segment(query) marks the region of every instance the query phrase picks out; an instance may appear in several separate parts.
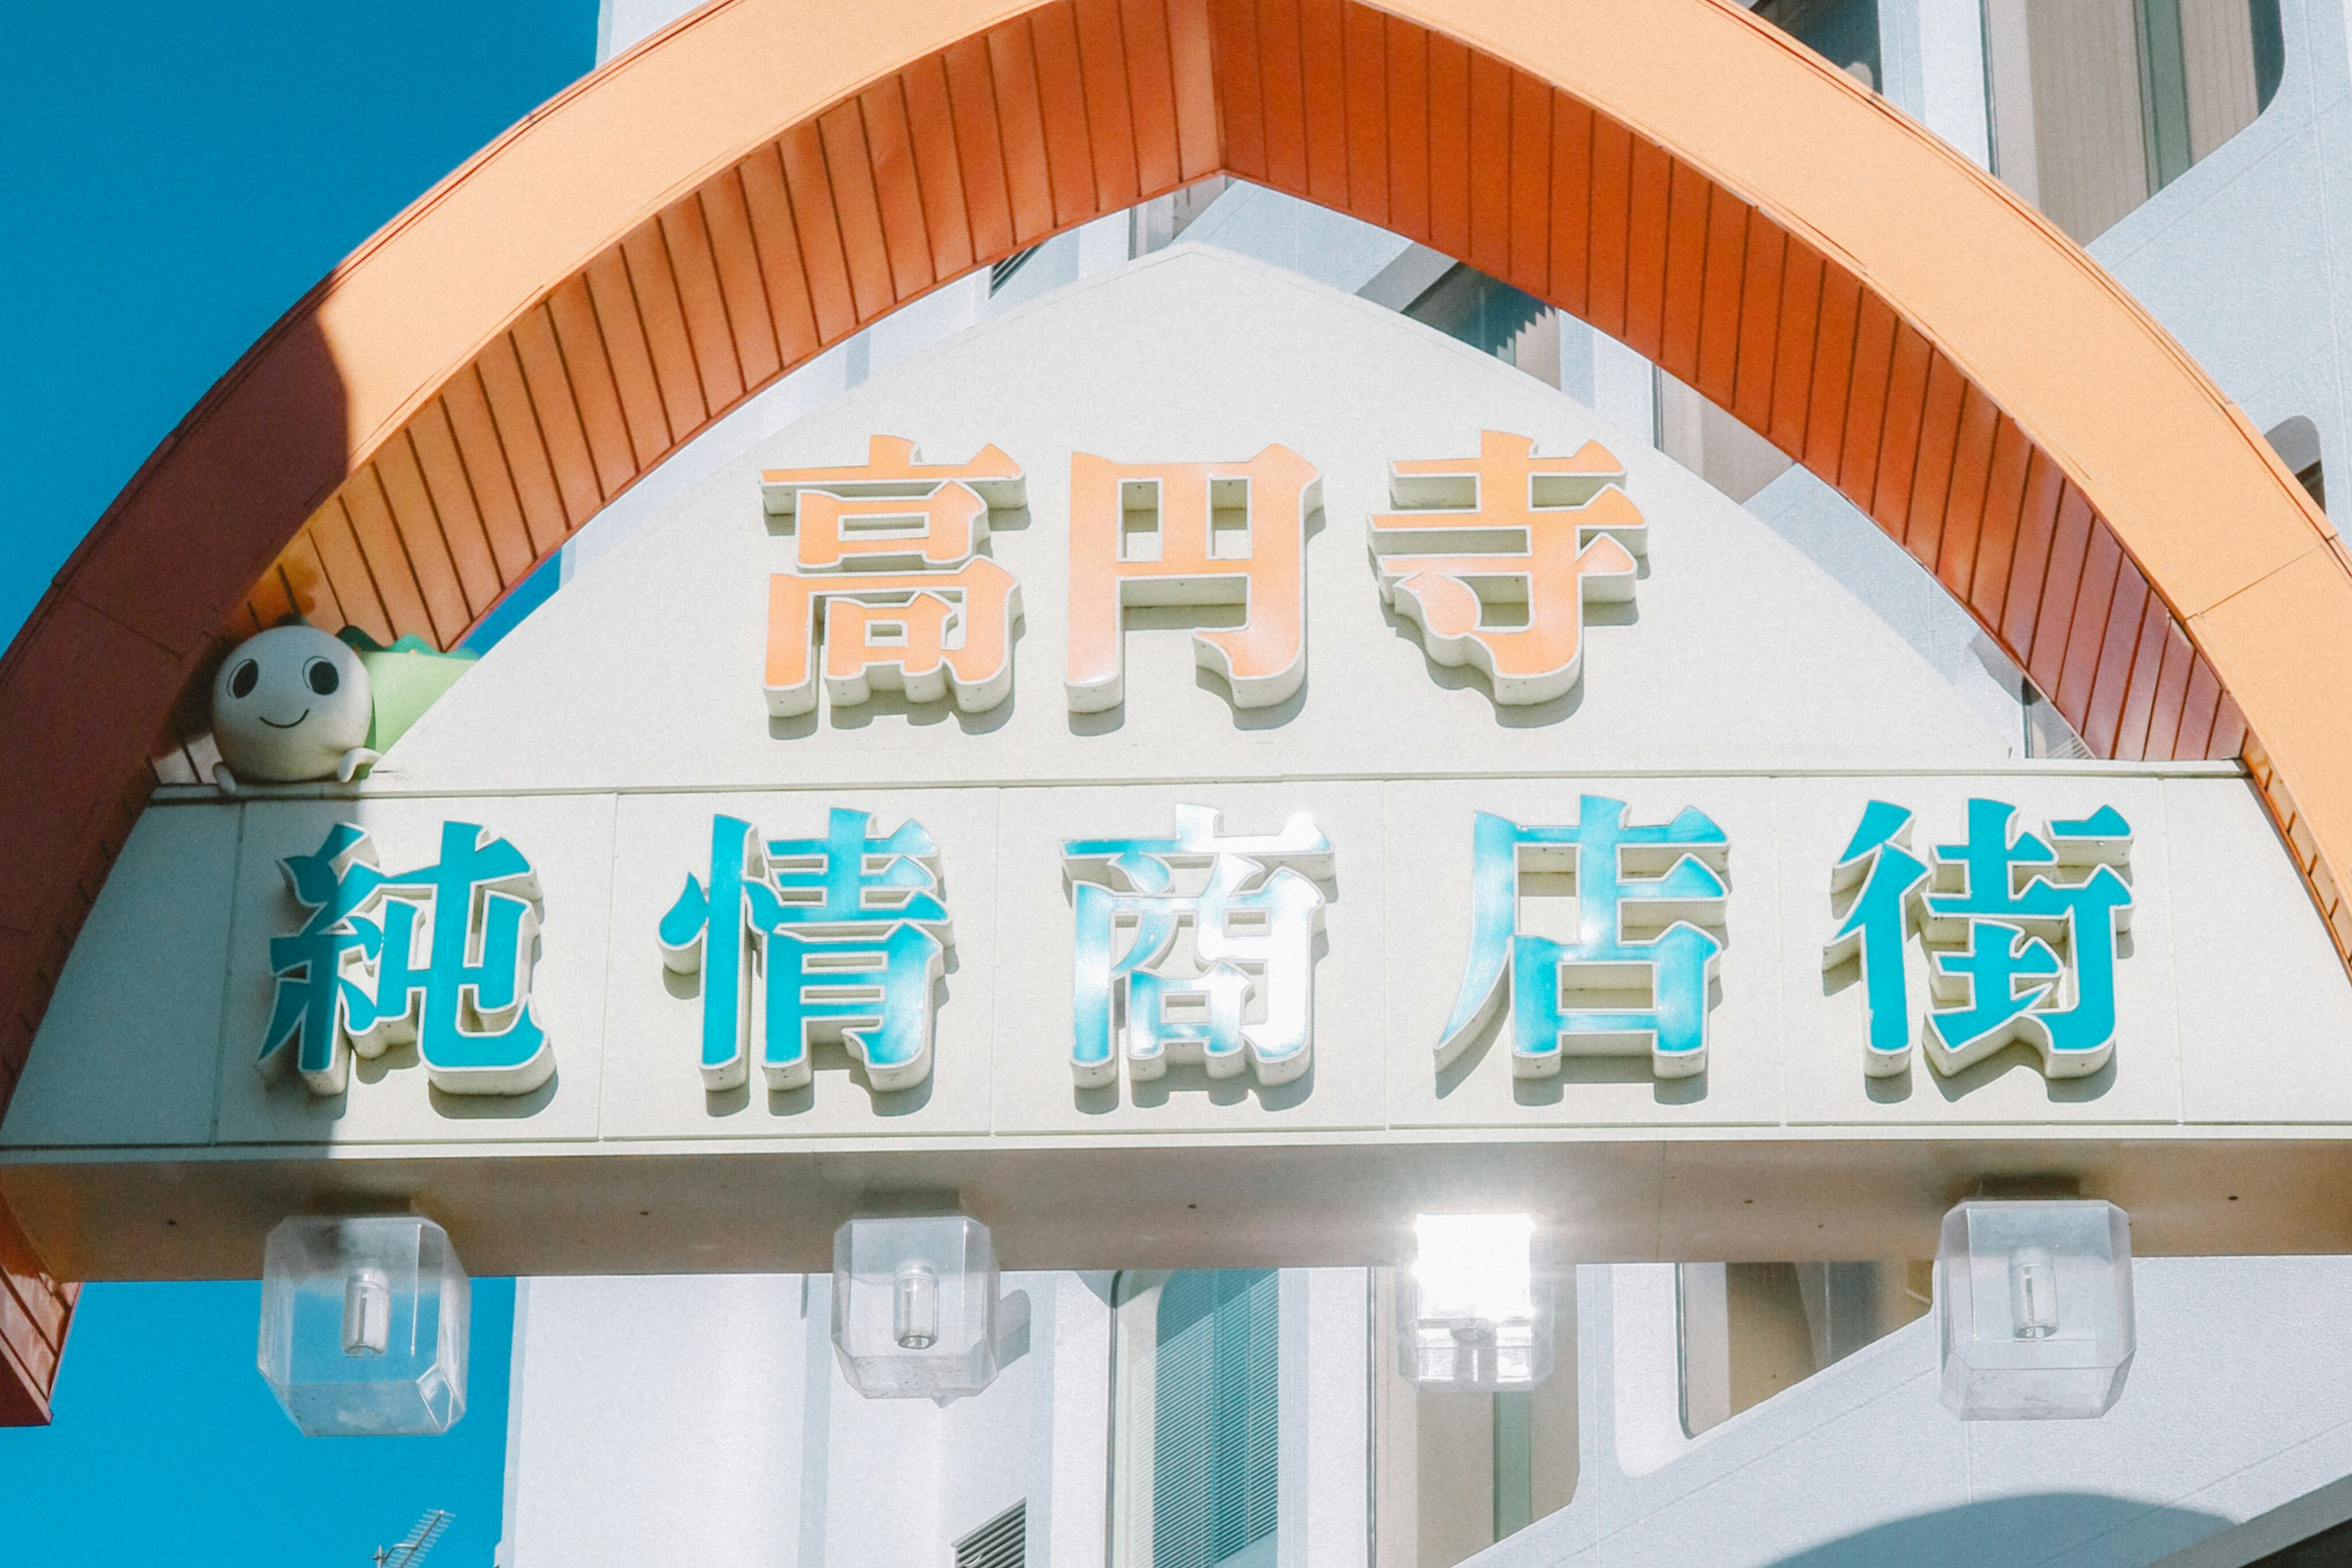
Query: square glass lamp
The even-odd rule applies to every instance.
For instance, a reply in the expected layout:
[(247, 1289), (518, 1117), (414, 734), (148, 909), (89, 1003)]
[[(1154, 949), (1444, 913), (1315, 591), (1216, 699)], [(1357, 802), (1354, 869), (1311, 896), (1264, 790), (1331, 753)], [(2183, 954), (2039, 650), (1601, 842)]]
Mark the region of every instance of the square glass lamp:
[(835, 1237), (832, 1331), (837, 1359), (849, 1384), (866, 1398), (923, 1397), (941, 1401), (980, 1394), (999, 1373), (999, 1273), (988, 1229), (967, 1215), (949, 1215), (856, 1218), (840, 1227)]
[(470, 1285), (445, 1231), (427, 1218), (404, 1215), (373, 1217), (295, 1217), (272, 1230), (266, 1246), (258, 1366), (281, 1405), (300, 1430), (312, 1436), (427, 1435), (444, 1433), (463, 1415), (466, 1401), (470, 1302)]
[(1526, 1215), (1420, 1215), (1414, 1220), (1415, 1256), (1411, 1268), (1397, 1271), (1400, 1373), (1424, 1388), (1490, 1392), (1530, 1389), (1550, 1374), (1554, 1363), (1554, 1294), (1552, 1279), (1535, 1268), (1533, 1217)]
[(2097, 1417), (2111, 1408), (2122, 1392), (2135, 1347), (2127, 1215), (2105, 1201), (1972, 1201), (1952, 1209), (1943, 1222), (1937, 1267), (1943, 1403), (1964, 1419), (2053, 1419)]

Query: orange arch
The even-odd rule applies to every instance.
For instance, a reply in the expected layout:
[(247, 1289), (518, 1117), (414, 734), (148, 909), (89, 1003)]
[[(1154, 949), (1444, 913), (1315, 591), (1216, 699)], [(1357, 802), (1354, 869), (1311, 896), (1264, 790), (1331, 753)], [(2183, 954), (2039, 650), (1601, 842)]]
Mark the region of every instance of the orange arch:
[[(615, 495), (762, 385), (929, 289), (1078, 223), (1222, 171), (1344, 210), (1473, 263), (1619, 337), (1702, 391), (1856, 501), (1965, 604), (2103, 755), (2246, 758), (2341, 949), (2352, 944), (2336, 868), (2352, 856), (2352, 747), (2334, 709), (2352, 680), (2352, 567), (2334, 532), (2244, 420), (2171, 339), (2069, 240), (1924, 131), (1728, 0), (900, 0), (845, 25), (824, 0), (718, 0), (575, 86), (445, 180), (299, 302), (195, 408), (96, 525), (0, 664), (0, 745), (13, 786), (0, 816), (0, 1104), (13, 1083), (68, 947), (155, 778), (149, 761), (194, 728), (207, 664), (228, 637), (291, 609), (448, 644)], [(47, 1379), (34, 1341), (0, 1332), (0, 1358), (40, 1406)]]

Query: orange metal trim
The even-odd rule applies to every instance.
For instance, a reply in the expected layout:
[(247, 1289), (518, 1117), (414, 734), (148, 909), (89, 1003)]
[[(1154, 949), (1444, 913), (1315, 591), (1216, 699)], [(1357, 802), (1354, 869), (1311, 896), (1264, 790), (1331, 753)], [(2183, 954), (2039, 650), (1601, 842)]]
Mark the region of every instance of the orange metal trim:
[(1916, 459), (1903, 541), (1913, 556), (1932, 574), (1937, 569), (1954, 481), (1960, 418), (1967, 386), (1955, 367), (1944, 355), (1931, 353), (1916, 438)]
[[(733, 325), (729, 318), (698, 196), (690, 196), (663, 211), (656, 235), (667, 255), (682, 310), (691, 361), (700, 370), (703, 407), (722, 410), (740, 400), (746, 386), (736, 352)], [(927, 254), (919, 242), (914, 263), (926, 288), (930, 278)], [(911, 226), (919, 234), (919, 217)]]
[[(751, 263), (757, 267), (767, 288), (770, 314), (786, 368), (819, 353), (823, 342), (814, 313), (814, 298), (803, 263), (800, 237), (783, 174), (781, 147), (772, 144), (757, 150), (738, 167), (751, 227)], [(1009, 247), (1009, 219), (1003, 242)]]
[[(1879, 516), (2105, 750), (2158, 757), (2244, 755), (2340, 947), (2351, 941), (2352, 743), (2337, 698), (2352, 677), (2352, 571), (2329, 524), (2191, 359), (2075, 245), (1917, 125), (1730, 0), (919, 0), (842, 18), (821, 0), (716, 0), (557, 98), (429, 192), (291, 310), (187, 417), (98, 522), (0, 663), (0, 749), (17, 784), (0, 815), (0, 1092), (11, 1084), (88, 902), (154, 781), (145, 761), (181, 743), (223, 639), (292, 605), (446, 643), (618, 492), (744, 396), (939, 281), (1176, 183), (1226, 172), (1336, 205), (1512, 278), (1672, 367)], [(47, 1354), (0, 1327), (0, 1405), (45, 1409)]]
[[(1748, 289), (1748, 209), (1727, 190), (1711, 186), (1703, 299), (1697, 350), (1697, 373), (1693, 384), (1707, 398), (1728, 410), (1737, 406), (1738, 373), (1742, 351), (1741, 321)], [(1755, 336), (1769, 354), (1770, 337), (1759, 331)]]
[(1662, 360), (1664, 347), (1666, 276), (1673, 232), (1671, 198), (1673, 158), (1654, 142), (1637, 137), (1633, 141), (1625, 246), (1625, 316), (1622, 341), (1649, 358)]
[(1491, 275), (1503, 279), (1510, 273), (1511, 205), (1513, 195), (1510, 122), (1510, 72), (1499, 60), (1475, 52), (1470, 56), (1468, 143), (1471, 219), (1469, 261)]
[(1685, 164), (1670, 163), (1668, 173), (1668, 206), (1657, 363), (1668, 373), (1693, 385), (1700, 380), (1699, 346), (1706, 301), (1710, 188), (1704, 177)]
[(1633, 200), (1633, 137), (1621, 122), (1595, 111), (1593, 117), (1589, 206), (1590, 268), (1585, 319), (1595, 328), (1622, 339), (1626, 334), (1628, 277), (1628, 247)]
[[(1388, 53), (1388, 89), (1385, 106), (1385, 126), (1390, 163), (1387, 197), (1391, 214), (1390, 227), (1409, 237), (1426, 242), (1432, 233), (1427, 58), (1429, 34), (1399, 17), (1386, 18), (1385, 36)], [(1225, 110), (1228, 125), (1227, 157), (1238, 172), (1242, 125), (1235, 118), (1236, 106), (1228, 104)]]
[(1953, 450), (1952, 468), (1937, 557), (1931, 567), (1945, 588), (1964, 604), (1971, 600), (1986, 508), (1990, 498), (1999, 426), (1999, 409), (1977, 389), (1961, 379), (1962, 401)]
[(1550, 166), (1553, 145), (1552, 118), (1555, 97), (1541, 81), (1516, 71), (1509, 76), (1510, 116), (1509, 207), (1507, 217), (1509, 233), (1509, 268), (1505, 276), (1515, 286), (1541, 297), (1551, 293), (1549, 271), (1553, 181)]
[[(767, 290), (740, 174), (730, 170), (728, 175), (711, 183), (701, 195), (725, 310), (732, 329), (741, 374), (747, 386), (763, 384), (782, 372), (783, 365), (769, 309)], [(926, 188), (926, 201), (954, 190), (951, 179), (940, 186)], [(960, 271), (970, 266), (969, 247), (953, 258), (952, 270)], [(936, 220), (931, 226), (936, 233), (943, 226)]]
[(1907, 543), (1912, 520), (1913, 491), (1921, 449), (1932, 348), (1906, 323), (1898, 327), (1894, 341), (1884, 420), (1876, 458), (1874, 500), (1866, 508), (1898, 543)]
[[(1810, 405), (1826, 265), (1823, 258), (1801, 239), (1792, 235), (1786, 239), (1779, 288), (1779, 328), (1774, 339), (1774, 372), (1769, 422), (1755, 425), (1785, 454), (1801, 461), (1808, 439)], [(1748, 318), (1749, 329), (1761, 335), (1769, 316), (1760, 311)]]
[(1856, 338), (1864, 292), (1859, 281), (1843, 268), (1824, 259), (1814, 336), (1813, 371), (1809, 388), (1805, 445), (1797, 458), (1832, 486), (1837, 486), (1841, 460), (1847, 442), (1848, 395), (1854, 364)]
[[(1887, 415), (1900, 321), (1888, 301), (1864, 286), (1860, 294), (1844, 409), (1841, 421), (1841, 456), (1836, 484), (1848, 499), (1866, 512), (1872, 510), (1881, 457), (1880, 437)], [(1900, 539), (1900, 519), (1891, 531)]]
[(1349, 204), (1348, 112), (1345, 59), (1346, 8), (1339, 0), (1303, 0), (1300, 18), (1309, 195), (1315, 201), (1343, 208)]
[(1551, 209), (1552, 225), (1549, 297), (1576, 315), (1587, 310), (1591, 238), (1590, 202), (1593, 149), (1593, 115), (1588, 105), (1559, 98), (1554, 104)]
[(1348, 195), (1344, 205), (1368, 221), (1383, 226), (1390, 224), (1386, 23), (1381, 14), (1360, 6), (1350, 6), (1344, 14), (1344, 64), (1347, 99), (1344, 118), (1347, 144)]
[(1428, 182), (1431, 245), (1459, 258), (1471, 259), (1474, 196), (1470, 134), (1470, 84), (1469, 50), (1456, 40), (1433, 35), (1425, 39)]

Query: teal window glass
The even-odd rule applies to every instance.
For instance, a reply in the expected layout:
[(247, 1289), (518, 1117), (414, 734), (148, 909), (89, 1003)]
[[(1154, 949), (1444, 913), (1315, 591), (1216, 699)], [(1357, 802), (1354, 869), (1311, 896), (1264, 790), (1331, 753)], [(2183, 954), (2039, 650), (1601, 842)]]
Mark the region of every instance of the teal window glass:
[(1549, 313), (1541, 300), (1467, 265), (1456, 265), (1405, 308), (1402, 313), (1480, 350), (1519, 364), (1516, 348), (1522, 334)]
[(1220, 1568), (1273, 1562), (1278, 1500), (1278, 1277), (1273, 1270), (1177, 1272), (1162, 1287), (1157, 1310), (1158, 1352), (1154, 1455), (1154, 1568)]
[(1875, 0), (1761, 0), (1752, 7), (1758, 16), (1788, 33), (1874, 90), (1885, 90), (1878, 10)]
[(1281, 1480), (1280, 1275), (1273, 1270), (1122, 1272), (1115, 1285), (1112, 1568), (1273, 1568), (1276, 1559)]

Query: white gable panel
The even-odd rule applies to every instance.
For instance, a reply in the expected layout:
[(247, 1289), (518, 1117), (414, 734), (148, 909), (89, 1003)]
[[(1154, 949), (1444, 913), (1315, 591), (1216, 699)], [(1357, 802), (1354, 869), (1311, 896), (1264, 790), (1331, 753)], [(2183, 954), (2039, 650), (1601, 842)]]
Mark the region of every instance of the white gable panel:
[[(376, 789), (577, 788), (1441, 773), (1496, 771), (1983, 766), (2011, 750), (1959, 693), (1846, 592), (1766, 527), (1635, 437), (1509, 366), (1388, 311), (1296, 278), (1213, 251), (1181, 247), (1138, 261), (976, 328), (807, 416), (716, 473), (578, 577), (499, 647), (386, 758)], [(761, 468), (858, 464), (876, 433), (913, 438), (929, 462), (961, 462), (993, 442), (1025, 469), (1029, 507), (994, 518), (993, 557), (1018, 579), (1025, 609), (1010, 703), (979, 715), (884, 694), (860, 706), (771, 721), (761, 697), (769, 576), (791, 564), (792, 538), (769, 527), (758, 492)], [(1370, 514), (1388, 510), (1391, 461), (1475, 456), (1483, 428), (1534, 437), (1538, 455), (1566, 455), (1596, 438), (1622, 459), (1652, 538), (1633, 604), (1591, 614), (1580, 687), (1555, 701), (1498, 710), (1481, 676), (1436, 665), (1413, 627), (1382, 608), (1364, 540)], [(1300, 694), (1276, 707), (1237, 711), (1222, 679), (1195, 669), (1184, 611), (1130, 614), (1125, 704), (1106, 713), (1073, 716), (1066, 704), (1069, 482), (1074, 451), (1125, 463), (1240, 461), (1279, 442), (1319, 469), (1324, 504), (1307, 542), (1307, 676)]]

